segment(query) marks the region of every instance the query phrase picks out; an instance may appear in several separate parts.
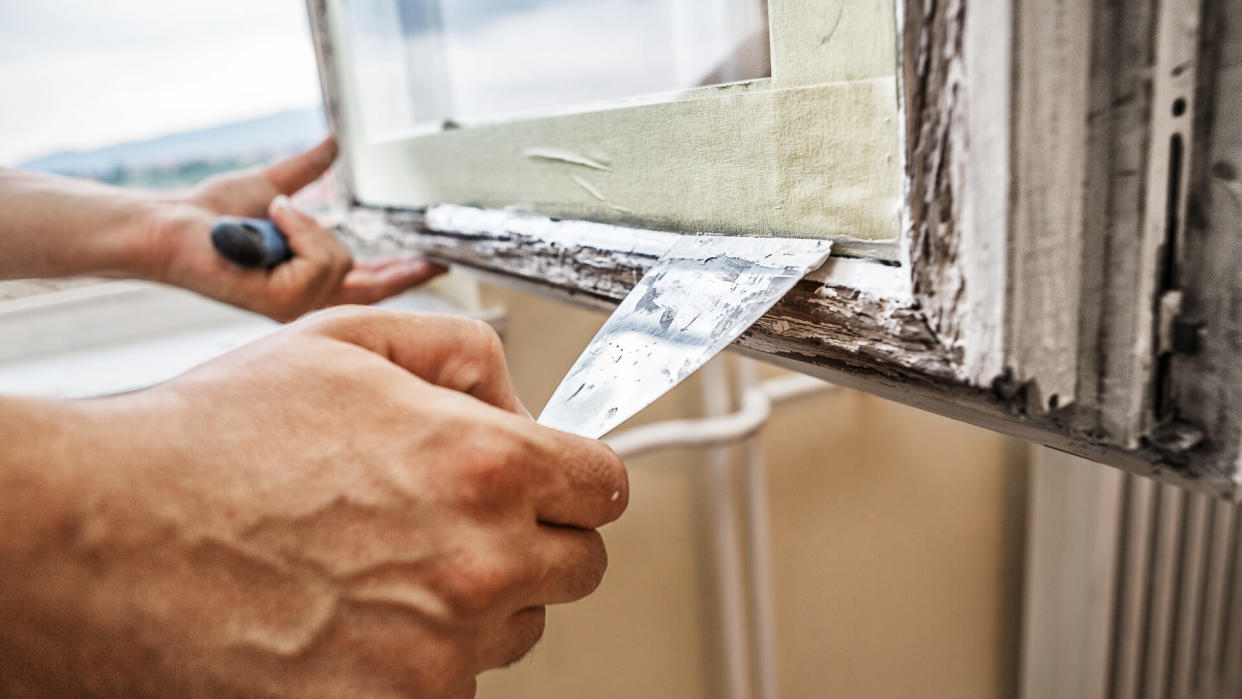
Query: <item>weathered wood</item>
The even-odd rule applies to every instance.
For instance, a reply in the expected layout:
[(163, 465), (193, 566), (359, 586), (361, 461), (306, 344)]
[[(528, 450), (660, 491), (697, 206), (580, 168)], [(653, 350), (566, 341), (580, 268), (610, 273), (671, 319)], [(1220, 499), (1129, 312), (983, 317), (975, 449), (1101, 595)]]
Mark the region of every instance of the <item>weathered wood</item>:
[(1204, 38), (1208, 64), (1202, 71), (1215, 79), (1204, 81), (1200, 94), (1199, 140), (1181, 268), (1188, 270), (1180, 279), (1184, 297), (1181, 321), (1187, 351), (1174, 355), (1170, 368), (1174, 419), (1199, 429), (1206, 436), (1194, 449), (1191, 456), (1210, 470), (1206, 474), (1238, 481), (1242, 460), (1242, 288), (1242, 237), (1239, 233), (1239, 220), (1242, 215), (1242, 0), (1220, 0), (1207, 4), (1203, 28), (1213, 32)]
[[(810, 275), (735, 343), (746, 354), (838, 383), (1135, 472), (1224, 497), (1236, 497), (1230, 483), (1200, 478), (1151, 449), (1123, 450), (1072, 429), (1055, 414), (1032, 415), (1005, 393), (974, 385), (960, 377), (953, 362), (929, 331), (922, 312), (888, 282), (868, 280), (864, 275), (835, 273), (829, 268)], [(437, 228), (429, 228), (425, 214), (358, 207), (338, 229), (354, 248), (368, 252), (418, 251), (435, 259), (482, 271), (492, 280), (597, 309), (611, 310), (669, 245), (669, 233), (630, 229), (609, 232), (606, 224), (560, 221), (508, 212), (480, 212), (488, 225), (481, 225), (476, 217), (453, 217), (436, 210)], [(887, 267), (875, 261), (836, 259), (828, 265)], [(465, 207), (437, 207), (469, 213)]]
[[(669, 233), (614, 228), (614, 235), (583, 235), (580, 243), (570, 242), (576, 224), (514, 214), (500, 219), (516, 224), (544, 223), (536, 234), (500, 229), (453, 232), (429, 229), (422, 214), (400, 211), (380, 212), (362, 207), (351, 216), (350, 229), (368, 245), (400, 250), (418, 249), (436, 258), (538, 283), (585, 303), (587, 297), (610, 306), (620, 301), (669, 244)], [(954, 370), (928, 330), (920, 314), (899, 301), (876, 296), (853, 287), (804, 281), (745, 337), (742, 344), (804, 355), (808, 360), (822, 356), (894, 375), (927, 376), (948, 380), (957, 378)], [(882, 265), (869, 260), (841, 260), (831, 264)], [(592, 232), (611, 227), (603, 224), (585, 224)]]
[(1030, 384), (1028, 400), (1040, 410), (1050, 410), (1076, 402), (1078, 379), (1079, 315), (1065, 310), (1079, 308), (1082, 277), (1087, 148), (1089, 132), (1090, 57), (1094, 36), (1092, 3), (1079, 0), (1032, 1), (1015, 2), (1013, 54), (1013, 141), (1010, 165), (1012, 208), (1008, 230), (1006, 296), (1006, 362), (1017, 381)]
[(1000, 381), (1025, 400), (1028, 411), (1045, 412), (1074, 404), (1079, 380), (1079, 325), (1076, 310), (1080, 299), (1091, 34), (1088, 3), (982, 2), (905, 0), (901, 26), (906, 194), (904, 226), (915, 296), (939, 342), (953, 355), (963, 377), (980, 386)]
[(1154, 4), (1150, 2), (1099, 2), (1095, 4), (1091, 99), (1089, 121), (1086, 222), (1082, 253), (1084, 262), (1081, 300), (1079, 365), (1082, 378), (1078, 386), (1079, 403), (1092, 413), (1087, 419), (1101, 437), (1134, 446), (1142, 436), (1141, 408), (1150, 408), (1150, 403), (1135, 395), (1134, 388), (1150, 381), (1132, 349), (1137, 345), (1149, 346), (1153, 328), (1152, 309), (1139, 307), (1135, 300), (1135, 287), (1140, 274), (1141, 246), (1137, 244), (1145, 215), (1146, 170), (1151, 104), (1150, 77), (1154, 54)]
[(964, 191), (968, 188), (963, 175), (967, 152), (962, 60), (965, 8), (960, 1), (932, 2), (910, 0), (900, 3), (900, 25), (902, 110), (905, 132), (905, 204), (903, 226), (913, 293), (936, 340), (949, 355), (972, 364), (967, 372), (979, 376), (1001, 373), (998, 361), (985, 362), (964, 356), (985, 337), (994, 337), (998, 331), (998, 308), (980, 309), (974, 327), (968, 326), (962, 304), (969, 281), (961, 268), (961, 258), (969, 253), (962, 221)]

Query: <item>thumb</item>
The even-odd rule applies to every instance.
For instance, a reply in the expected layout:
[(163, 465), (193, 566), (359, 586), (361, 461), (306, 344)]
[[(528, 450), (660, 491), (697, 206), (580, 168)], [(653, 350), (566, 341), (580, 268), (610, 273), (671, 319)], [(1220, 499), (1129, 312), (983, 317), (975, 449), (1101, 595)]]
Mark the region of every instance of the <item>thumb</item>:
[(285, 236), (295, 257), (306, 257), (316, 260), (330, 260), (339, 254), (349, 258), (349, 253), (330, 231), (318, 224), (315, 219), (293, 206), (288, 196), (281, 194), (273, 199), (268, 208), (268, 216)]
[(279, 195), (270, 203), (268, 215), (285, 236), (293, 256), (290, 260), (275, 267), (268, 273), (269, 299), (275, 305), (273, 317), (289, 318), (296, 317), (311, 309), (323, 306), (328, 298), (339, 286), (354, 264), (350, 253), (330, 231), (318, 225), (314, 219), (293, 207), (285, 195)]
[(291, 194), (301, 189), (315, 180), (328, 169), (337, 156), (338, 148), (335, 137), (329, 137), (315, 147), (262, 168), (261, 173), (278, 193)]
[(373, 308), (345, 307), (315, 314), (304, 321), (304, 327), (313, 332), (362, 347), (382, 356), (411, 373), (435, 385), (469, 394), (496, 407), (524, 416), (530, 416), (518, 399), (509, 375), (502, 345), (498, 336), (486, 323), (443, 314), (404, 312)]

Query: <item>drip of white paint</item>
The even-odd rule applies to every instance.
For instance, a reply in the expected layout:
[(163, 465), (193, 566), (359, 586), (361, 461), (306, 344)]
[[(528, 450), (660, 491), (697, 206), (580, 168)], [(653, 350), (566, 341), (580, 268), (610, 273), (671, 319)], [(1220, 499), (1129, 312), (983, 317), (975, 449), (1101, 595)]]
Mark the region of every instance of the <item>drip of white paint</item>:
[(611, 166), (588, 157), (577, 153), (556, 149), (536, 147), (531, 147), (523, 149), (523, 155), (528, 158), (555, 161), (589, 168), (607, 172), (612, 170)]
[(574, 174), (571, 178), (594, 198), (614, 210), (623, 213), (632, 213), (632, 210), (620, 205), (614, 203), (608, 200), (601, 191), (589, 182)]

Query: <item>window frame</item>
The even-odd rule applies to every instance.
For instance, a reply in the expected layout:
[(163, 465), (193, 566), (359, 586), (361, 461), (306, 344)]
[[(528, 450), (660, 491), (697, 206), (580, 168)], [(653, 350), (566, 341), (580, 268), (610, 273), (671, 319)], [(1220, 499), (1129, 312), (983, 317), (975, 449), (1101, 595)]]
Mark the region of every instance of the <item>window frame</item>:
[[(1240, 490), (1242, 370), (1202, 376), (1176, 368), (1242, 351), (1230, 329), (1242, 325), (1208, 300), (1238, 297), (1242, 264), (1218, 256), (1236, 243), (1226, 226), (1200, 223), (1196, 260), (1182, 244), (1190, 199), (1202, 191), (1213, 124), (1239, 120), (1211, 109), (1218, 72), (1198, 20), (1232, 9), (1240, 0), (1142, 0), (1119, 7), (1105, 0), (1081, 0), (1051, 8), (1034, 0), (896, 0), (902, 184), (898, 264), (838, 255), (804, 281), (736, 343), (741, 351), (806, 373), (1182, 486), (1237, 500)], [(658, 255), (662, 232), (445, 204), (419, 211), (369, 207), (354, 201), (345, 234), (359, 247), (417, 249), (433, 257), (474, 268), (501, 282), (597, 308), (614, 307)], [(323, 0), (308, 0), (330, 125), (342, 129), (339, 75)], [(1178, 302), (1202, 297), (1215, 315), (1196, 319), (1226, 337), (1190, 359), (1168, 339), (1189, 320)], [(1207, 289), (1196, 275), (1180, 275), (1177, 289), (1167, 285), (1167, 266), (1205, 264), (1215, 258), (1225, 288)], [(1167, 148), (1173, 136), (1181, 140), (1180, 159)], [(1210, 408), (1195, 404), (1214, 385)], [(1173, 100), (1183, 100), (1180, 115), (1167, 111)], [(1231, 46), (1240, 39), (1211, 37)]]
[[(486, 208), (520, 207), (565, 219), (588, 220), (664, 230), (709, 231), (750, 236), (787, 235), (825, 237), (854, 254), (897, 259), (899, 174), (895, 55), (892, 43), (870, 39), (893, 21), (890, 5), (862, 0), (845, 0), (837, 5), (799, 0), (770, 0), (771, 77), (607, 101), (506, 120), (489, 121), (461, 128), (456, 120), (416, 126), (395, 134), (365, 134), (361, 91), (352, 79), (336, 83), (340, 138), (352, 162), (351, 189), (358, 201), (376, 207), (419, 208), (445, 202), (468, 203)], [(328, 0), (320, 5), (326, 21), (323, 37), (335, 46), (336, 75), (352, 77), (353, 35), (343, 0)], [(787, 15), (808, 12), (832, 28), (823, 39)], [(774, 176), (771, 162), (785, 163)]]

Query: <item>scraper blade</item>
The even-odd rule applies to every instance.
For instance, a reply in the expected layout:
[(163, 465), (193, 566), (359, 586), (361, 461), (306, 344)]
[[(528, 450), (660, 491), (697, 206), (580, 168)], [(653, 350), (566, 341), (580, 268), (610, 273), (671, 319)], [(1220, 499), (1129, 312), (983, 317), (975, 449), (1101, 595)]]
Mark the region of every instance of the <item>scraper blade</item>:
[(603, 436), (677, 385), (726, 347), (752, 325), (809, 272), (825, 262), (832, 246), (825, 240), (682, 235), (648, 271), (610, 317), (562, 381), (539, 418), (540, 424), (594, 439)]

